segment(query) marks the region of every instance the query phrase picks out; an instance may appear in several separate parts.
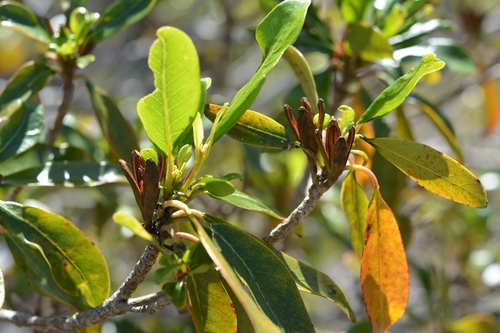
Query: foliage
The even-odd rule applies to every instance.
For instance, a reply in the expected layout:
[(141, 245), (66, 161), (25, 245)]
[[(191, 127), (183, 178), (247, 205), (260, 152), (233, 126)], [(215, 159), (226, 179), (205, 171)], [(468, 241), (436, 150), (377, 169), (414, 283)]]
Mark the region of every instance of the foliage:
[[(342, 288), (326, 274), (272, 246), (293, 231), (300, 235), (302, 222), (338, 182), (341, 189), (340, 201), (351, 231), (346, 243), (353, 250), (369, 324), (373, 333), (386, 332), (406, 313), (410, 288), (410, 267), (405, 247), (407, 240), (397, 200), (407, 186), (397, 173), (389, 183), (383, 172), (398, 169), (423, 188), (443, 198), (475, 208), (486, 208), (488, 200), (480, 179), (462, 165), (462, 153), (450, 122), (425, 96), (413, 91), (419, 81), (432, 79), (446, 64), (451, 71), (470, 73), (475, 70), (474, 63), (454, 39), (425, 37), (450, 27), (447, 21), (439, 19), (426, 20), (433, 8), (425, 1), (388, 1), (376, 6), (366, 1), (344, 0), (336, 2), (343, 21), (341, 38), (332, 33), (327, 12), (322, 16), (310, 0), (259, 1), (266, 14), (255, 29), (255, 38), (262, 54), (260, 65), (229, 102), (213, 102), (209, 93), (211, 78), (201, 78), (200, 59), (195, 42), (184, 32), (172, 26), (159, 27), (149, 52), (148, 63), (154, 79), (154, 90), (136, 102), (141, 132), (132, 125), (105, 90), (78, 71), (93, 63), (95, 46), (144, 18), (157, 4), (152, 0), (137, 1), (117, 0), (100, 14), (87, 11), (85, 1), (61, 1), (66, 23), (56, 28), (23, 4), (8, 1), (0, 2), (0, 25), (17, 31), (43, 44), (43, 58), (23, 64), (8, 80), (0, 98), (0, 187), (11, 188), (0, 203), (0, 230), (17, 264), (31, 289), (65, 305), (75, 314), (71, 317), (56, 316), (34, 321), (29, 313), (17, 316), (3, 304), (9, 289), (0, 273), (0, 320), (39, 329), (99, 331), (99, 324), (126, 312), (155, 312), (170, 304), (189, 313), (198, 332), (315, 332), (314, 324), (299, 291), (322, 297), (336, 304), (351, 322), (356, 322), (355, 312)], [(52, 186), (66, 188), (83, 187), (88, 195), (106, 197), (105, 215), (149, 244), (130, 275), (111, 297), (108, 264), (94, 242), (72, 222), (54, 212), (30, 206), (26, 201), (37, 186), (47, 193)], [(222, 160), (215, 176), (205, 171), (210, 156), (224, 151), (225, 134), (239, 142), (267, 151), (302, 150), (307, 164), (295, 163), (310, 182), (305, 198), (289, 211), (278, 211), (265, 202), (266, 195), (252, 197), (234, 181), (252, 177), (232, 172), (222, 176)], [(281, 57), (290, 65), (299, 83), (299, 98), (291, 91), (283, 112), (288, 124), (250, 109)], [(265, 214), (280, 223), (262, 238), (242, 228), (244, 220), (232, 221), (200, 207), (207, 196), (232, 207)], [(80, 129), (68, 126), (69, 112), (77, 79), (84, 82), (103, 140), (98, 146)], [(405, 108), (407, 100), (413, 100), (447, 141), (457, 160), (415, 140)], [(63, 81), (63, 97), (54, 120), (49, 121), (38, 94), (56, 78)], [(114, 186), (129, 182), (141, 221), (119, 208)], [(495, 326), (490, 317), (471, 317), (441, 327), (453, 332), (482, 325)], [(157, 292), (138, 298), (130, 297), (152, 268)], [(314, 52), (328, 59), (321, 73), (314, 74), (305, 54)], [(370, 76), (386, 87), (372, 99), (363, 76)], [(397, 118), (395, 129), (400, 138), (389, 138), (386, 118)], [(284, 197), (281, 186), (269, 182), (264, 186)], [(428, 272), (415, 266), (422, 283), (429, 280)], [(362, 330), (366, 322), (353, 325), (350, 331)], [(150, 140), (139, 144), (142, 133)], [(212, 121), (207, 137), (204, 129), (208, 124)]]

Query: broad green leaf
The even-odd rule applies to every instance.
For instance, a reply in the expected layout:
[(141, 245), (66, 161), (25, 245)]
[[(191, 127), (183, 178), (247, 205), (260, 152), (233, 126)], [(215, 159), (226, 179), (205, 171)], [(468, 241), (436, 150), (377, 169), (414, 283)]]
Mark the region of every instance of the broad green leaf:
[(346, 216), (350, 226), (350, 240), (355, 253), (361, 258), (362, 250), (364, 245), (366, 222), (366, 217), (368, 205), (368, 200), (362, 187), (356, 179), (355, 172), (351, 171), (348, 174), (342, 184), (341, 195), (341, 200), (342, 208)]
[(479, 179), (463, 166), (448, 156), (424, 144), (399, 139), (385, 138), (370, 139), (364, 138), (365, 141), (374, 146), (377, 152), (421, 186), (430, 191), (444, 198), (476, 208), (485, 208), (487, 204), (486, 192)]
[[(101, 304), (108, 296), (110, 288), (110, 280), (106, 262), (101, 253), (92, 241), (69, 221), (58, 215), (36, 208), (22, 205), (12, 202), (0, 202), (0, 223), (8, 232), (9, 247), (14, 248), (16, 262), (23, 268), (30, 285), (42, 294), (53, 297), (78, 309), (83, 310), (95, 307)], [(50, 264), (50, 268), (45, 260), (41, 259), (40, 248)], [(39, 245), (39, 249), (34, 248), (32, 244), (28, 244), (26, 241)], [(18, 235), (24, 235), (24, 242)]]
[(140, 20), (150, 12), (157, 0), (116, 0), (113, 4), (106, 9), (97, 24), (94, 30), (89, 34), (89, 43), (97, 43), (111, 36), (120, 32), (136, 22)]
[(109, 144), (116, 157), (124, 159), (128, 159), (133, 150), (137, 150), (139, 146), (137, 137), (131, 125), (124, 117), (114, 102), (109, 97), (106, 92), (99, 87), (87, 80), (86, 85), (89, 92), (95, 113), (104, 137)]
[(276, 64), (288, 46), (292, 44), (296, 39), (302, 28), (307, 10), (311, 0), (286, 0), (277, 5), (274, 9), (270, 11), (257, 27), (256, 32), (256, 39), (263, 53), (263, 58), (260, 66), (249, 82), (238, 91), (230, 104), (230, 111), (222, 119), (217, 128), (214, 138), (214, 143), (217, 141), (235, 125), (238, 120), (251, 105), (256, 98), (265, 81), (265, 76)]
[(172, 156), (172, 152), (179, 148), (179, 143), (185, 134), (189, 130), (198, 110), (201, 96), (200, 70), (197, 52), (189, 36), (174, 27), (163, 27), (157, 30), (157, 37), (150, 50), (148, 63), (155, 77), (155, 91), (139, 101), (137, 106), (139, 117), (149, 138), (156, 147), (168, 156)]
[(319, 271), (314, 268), (303, 263), (281, 251), (278, 251), (272, 248), (275, 254), (283, 261), (290, 271), (299, 290), (308, 293), (323, 297), (337, 304), (339, 307), (346, 315), (351, 322), (356, 322), (356, 317), (342, 289), (331, 279), (325, 274)]
[(234, 206), (248, 210), (262, 212), (271, 216), (278, 219), (282, 220), (284, 218), (281, 216), (271, 208), (262, 203), (261, 201), (242, 192), (237, 190), (235, 190), (232, 194), (222, 197), (213, 195), (208, 193), (212, 198), (223, 201)]
[(43, 106), (36, 102), (30, 100), (22, 104), (22, 106), (12, 114), (7, 124), (0, 128), (0, 162), (4, 161), (9, 158), (15, 155), (23, 152), (35, 145), (41, 136), (44, 127), (43, 118)]
[(212, 266), (209, 270), (201, 274), (194, 274), (189, 276), (187, 282), (187, 287), (188, 295), (187, 306), (194, 322), (197, 332), (203, 332), (224, 333), (237, 332), (237, 318), (233, 303), (226, 290), (221, 280), (220, 276)]
[(439, 70), (445, 66), (444, 62), (438, 59), (435, 55), (431, 53), (424, 56), (419, 64), (414, 67), (388, 87), (376, 98), (363, 114), (357, 123), (359, 125), (364, 123), (384, 116), (389, 113), (403, 103), (404, 100), (410, 93), (419, 80), (425, 75)]
[(21, 106), (20, 105), (42, 89), (49, 78), (54, 75), (55, 71), (49, 67), (42, 63), (29, 62), (20, 67), (19, 70), (11, 77), (0, 96), (0, 116), (7, 116)]
[(386, 332), (393, 324), (401, 318), (405, 311), (409, 295), (409, 271), (405, 251), (396, 220), (391, 210), (382, 199), (378, 188), (374, 188), (369, 202), (367, 214), (367, 225), (365, 235), (365, 241), (361, 261), (361, 274), (360, 278), (364, 301), (373, 332), (378, 333)]
[(377, 27), (374, 27), (365, 22), (359, 22), (349, 27), (348, 31), (343, 43), (343, 47), (347, 55), (352, 56), (358, 56), (363, 60), (372, 62), (386, 58), (392, 58), (393, 48), (387, 39)]
[(134, 217), (124, 212), (119, 211), (113, 214), (113, 221), (118, 224), (130, 230), (136, 235), (141, 238), (147, 241), (152, 243), (156, 243), (156, 242), (152, 235), (146, 231), (143, 225)]
[(342, 19), (349, 24), (355, 23), (363, 20), (366, 12), (372, 2), (365, 0), (341, 0), (340, 10), (342, 15)]
[(192, 186), (199, 186), (211, 196), (224, 197), (233, 194), (235, 191), (234, 185), (224, 178), (211, 176), (207, 175), (196, 181), (196, 183)]
[(74, 40), (77, 45), (81, 45), (84, 41), (93, 25), (99, 18), (99, 13), (91, 13), (84, 7), (76, 7), (71, 13), (69, 20), (69, 27), (71, 31), (74, 35)]
[(18, 2), (10, 1), (2, 1), (0, 4), (0, 26), (15, 30), (29, 37), (37, 40), (46, 44), (51, 43), (51, 38), (45, 25), (41, 19), (28, 7)]
[[(194, 219), (192, 221), (198, 233), (200, 240), (219, 271), (247, 313), (257, 333), (280, 333), (281, 331), (266, 315), (247, 292), (232, 267), (221, 253), (218, 247), (216, 246), (203, 227), (198, 221)], [(211, 217), (205, 216), (205, 220), (209, 219), (213, 220), (215, 218)]]
[(273, 322), (286, 332), (314, 332), (314, 329), (297, 288), (288, 268), (263, 241), (239, 228), (211, 217), (206, 217), (207, 223), (209, 221), (213, 239), (228, 262), (245, 282), (260, 307)]
[(3, 178), (1, 185), (6, 186), (18, 185), (39, 186), (52, 186), (57, 185), (67, 187), (80, 187), (97, 186), (109, 183), (127, 183), (119, 166), (105, 162), (47, 162), (43, 165), (34, 167), (10, 174)]
[[(267, 148), (280, 149), (290, 149), (298, 146), (298, 144), (294, 138), (288, 133), (284, 127), (273, 119), (262, 114), (248, 109), (239, 119), (233, 127), (226, 134), (232, 138), (243, 143)], [(205, 108), (205, 114), (210, 121), (214, 121), (218, 112), (220, 111), (222, 107), (214, 104), (207, 104)]]
[(5, 284), (3, 274), (1, 268), (0, 269), (0, 310), (2, 309), (4, 304), (5, 298)]

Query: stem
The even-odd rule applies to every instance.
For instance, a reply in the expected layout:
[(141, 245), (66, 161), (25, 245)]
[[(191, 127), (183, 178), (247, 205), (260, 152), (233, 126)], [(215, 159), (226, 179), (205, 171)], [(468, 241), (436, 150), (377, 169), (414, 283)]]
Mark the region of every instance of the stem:
[(345, 170), (358, 170), (363, 172), (368, 175), (372, 183), (373, 187), (378, 188), (379, 188), (379, 184), (377, 179), (374, 173), (369, 169), (364, 166), (355, 164), (349, 164), (351, 165), (346, 165)]
[(176, 232), (177, 237), (183, 239), (188, 240), (194, 243), (196, 243), (200, 241), (199, 238), (189, 233), (183, 232)]

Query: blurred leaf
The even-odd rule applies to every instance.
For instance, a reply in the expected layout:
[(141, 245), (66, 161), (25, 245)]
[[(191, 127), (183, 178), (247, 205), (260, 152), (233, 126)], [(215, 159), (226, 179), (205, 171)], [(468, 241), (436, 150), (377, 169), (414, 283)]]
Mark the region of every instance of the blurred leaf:
[(0, 310), (2, 309), (4, 304), (5, 298), (5, 284), (3, 274), (1, 268), (0, 269)]
[(155, 91), (139, 100), (137, 107), (139, 117), (148, 136), (157, 149), (169, 156), (180, 147), (179, 143), (185, 133), (190, 128), (198, 109), (201, 96), (200, 70), (197, 52), (189, 36), (174, 27), (161, 27), (157, 32), (158, 37), (151, 47), (148, 62), (155, 78)]
[(494, 315), (488, 314), (475, 313), (466, 316), (450, 324), (446, 325), (445, 333), (500, 333), (500, 327)]
[(340, 6), (340, 10), (342, 15), (342, 19), (349, 24), (355, 23), (363, 20), (366, 12), (372, 3), (371, 1), (363, 0), (342, 0)]
[(214, 138), (214, 143), (218, 140), (234, 126), (239, 119), (251, 105), (257, 96), (265, 81), (265, 76), (276, 64), (288, 46), (292, 44), (296, 39), (302, 28), (307, 10), (311, 0), (286, 0), (277, 5), (274, 9), (270, 11), (257, 27), (256, 32), (256, 39), (263, 53), (263, 58), (260, 66), (249, 82), (238, 91), (230, 104), (230, 110), (221, 120), (216, 130)]
[(397, 3), (395, 3), (389, 10), (383, 21), (381, 29), (385, 37), (389, 38), (396, 34), (403, 25), (407, 16), (407, 12), (403, 6)]
[(121, 211), (114, 213), (113, 216), (113, 221), (118, 224), (126, 228), (131, 231), (136, 235), (141, 238), (151, 243), (157, 243), (153, 236), (149, 232), (145, 230), (144, 226), (133, 216)]
[(350, 56), (358, 56), (363, 60), (372, 62), (386, 58), (392, 58), (393, 48), (387, 39), (376, 26), (374, 27), (365, 22), (359, 22), (349, 27), (347, 34), (342, 44), (346, 54)]
[(67, 143), (71, 147), (78, 148), (82, 150), (88, 154), (91, 158), (93, 160), (101, 153), (97, 141), (89, 137), (78, 129), (67, 125), (63, 125), (58, 139), (62, 141)]
[(497, 83), (493, 80), (488, 78), (484, 80), (481, 84), (485, 95), (485, 108), (487, 113), (486, 118), (486, 126), (485, 133), (489, 134), (494, 131), (500, 121), (500, 99), (498, 93)]
[(207, 175), (196, 181), (196, 183), (192, 186), (199, 186), (211, 196), (220, 197), (224, 197), (233, 194), (235, 190), (234, 186), (227, 180), (224, 178), (211, 176)]
[(66, 17), (69, 17), (73, 10), (78, 7), (83, 7), (87, 4), (87, 0), (59, 0), (60, 4), (61, 10), (65, 13)]
[(212, 217), (206, 216), (206, 221), (210, 223), (213, 238), (228, 262), (246, 283), (253, 296), (266, 315), (285, 332), (314, 332), (314, 329), (294, 281), (287, 267), (263, 241), (241, 229)]
[(201, 274), (194, 274), (189, 276), (187, 282), (188, 300), (187, 305), (198, 333), (199, 332), (228, 333), (233, 332), (237, 332), (237, 316), (233, 304), (219, 276), (213, 266), (206, 272)]
[[(232, 138), (243, 143), (267, 148), (282, 149), (289, 149), (297, 146), (296, 140), (289, 134), (283, 126), (271, 118), (257, 112), (248, 109), (239, 119), (236, 123), (226, 134)], [(211, 121), (215, 120), (217, 113), (221, 110), (221, 106), (211, 104), (207, 104), (205, 108), (205, 114)]]
[(137, 137), (131, 125), (124, 117), (113, 101), (108, 97), (106, 92), (99, 87), (87, 80), (86, 85), (89, 92), (96, 116), (104, 136), (117, 158), (128, 159), (133, 150), (138, 150), (139, 146)]
[(379, 188), (374, 188), (369, 204), (367, 214), (367, 225), (365, 235), (365, 243), (361, 260), (361, 283), (366, 310), (374, 333), (383, 333), (397, 321), (401, 318), (407, 305), (409, 294), (409, 271), (405, 251), (396, 221), (392, 212), (380, 195)]
[(363, 139), (376, 148), (377, 152), (398, 168), (421, 186), (430, 191), (444, 198), (476, 208), (485, 208), (487, 205), (487, 199), (485, 191), (479, 179), (463, 166), (448, 156), (426, 145), (420, 143), (398, 139), (386, 138), (369, 139), (365, 138)]
[(312, 2), (306, 14), (305, 24), (303, 28), (294, 44), (299, 48), (305, 51), (316, 51), (329, 54), (333, 52), (334, 43), (330, 35), (330, 27), (326, 25), (324, 21), (318, 16), (316, 5)]
[(0, 4), (0, 26), (12, 29), (18, 31), (26, 36), (47, 44), (51, 43), (51, 38), (45, 25), (41, 19), (29, 8), (21, 3), (12, 1), (2, 1)]
[[(411, 47), (417, 45), (420, 41), (420, 39), (437, 31), (448, 30), (453, 27), (451, 21), (436, 18), (425, 22), (420, 22), (413, 24), (409, 30), (403, 33), (390, 38), (389, 42), (392, 44), (395, 49), (402, 49)], [(402, 5), (404, 6), (407, 3), (415, 3), (418, 1), (409, 1)]]
[(150, 12), (157, 0), (116, 0), (113, 4), (106, 9), (94, 29), (89, 35), (88, 39), (90, 43), (97, 43), (111, 36), (120, 32), (136, 22), (140, 20)]
[(43, 118), (43, 106), (37, 102), (31, 101), (27, 101), (17, 110), (12, 114), (8, 122), (2, 127), (0, 127), (0, 162), (4, 161), (9, 158), (25, 151), (35, 145), (41, 136), (44, 127)]
[(207, 194), (215, 199), (223, 201), (234, 206), (248, 210), (254, 211), (261, 212), (278, 219), (282, 220), (284, 218), (271, 208), (267, 206), (259, 200), (245, 193), (235, 190), (232, 194), (222, 197), (213, 195), (209, 193)]
[(34, 62), (30, 61), (19, 68), (17, 72), (10, 78), (0, 96), (0, 116), (7, 116), (21, 106), (21, 104), (40, 91), (45, 85), (47, 80), (54, 75), (55, 71), (49, 67), (42, 63)]
[[(105, 259), (92, 241), (69, 221), (58, 215), (37, 208), (25, 206), (12, 202), (0, 202), (0, 222), (8, 231), (9, 248), (14, 248), (13, 253), (16, 261), (24, 271), (31, 286), (41, 293), (83, 310), (95, 307), (101, 304), (108, 296), (110, 288), (110, 279)], [(28, 243), (22, 240), (18, 235), (23, 235)], [(50, 265), (49, 267), (44, 259), (40, 260), (42, 254)], [(38, 245), (38, 251), (29, 242)], [(39, 253), (41, 248), (44, 253)]]
[(292, 275), (299, 290), (308, 293), (323, 297), (337, 304), (339, 307), (346, 315), (351, 322), (356, 322), (356, 317), (343, 291), (330, 277), (314, 268), (303, 263), (281, 251), (278, 251), (271, 247), (275, 254), (286, 264)]
[(414, 141), (413, 133), (411, 129), (410, 124), (407, 117), (406, 116), (401, 105), (395, 109), (395, 111), (397, 119), (397, 136), (402, 139)]
[(98, 163), (86, 162), (47, 162), (43, 165), (34, 167), (4, 176), (1, 185), (4, 186), (21, 185), (36, 186), (51, 186), (58, 185), (66, 187), (78, 187), (97, 186), (108, 183), (127, 183), (119, 166), (103, 162)]
[(362, 250), (364, 245), (366, 224), (366, 217), (368, 205), (368, 200), (362, 187), (356, 179), (355, 172), (350, 171), (342, 183), (341, 196), (342, 209), (346, 216), (350, 226), (350, 240), (354, 250), (360, 259), (361, 258)]
[(359, 320), (356, 324), (352, 325), (346, 333), (372, 333), (372, 331), (369, 320), (365, 319)]
[(411, 69), (383, 91), (372, 103), (358, 121), (357, 124), (359, 125), (364, 123), (384, 116), (389, 113), (403, 103), (404, 99), (408, 96), (413, 88), (424, 75), (434, 72), (444, 67), (445, 63), (437, 58), (434, 54), (427, 54), (422, 59), (420, 63)]

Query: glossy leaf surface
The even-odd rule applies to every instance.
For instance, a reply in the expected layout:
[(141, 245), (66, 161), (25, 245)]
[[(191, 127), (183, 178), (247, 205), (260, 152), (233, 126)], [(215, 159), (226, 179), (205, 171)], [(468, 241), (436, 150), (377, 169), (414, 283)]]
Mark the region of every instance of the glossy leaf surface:
[(382, 199), (378, 188), (374, 188), (369, 204), (367, 214), (367, 225), (365, 235), (365, 244), (361, 260), (361, 284), (365, 306), (369, 317), (373, 333), (384, 333), (397, 321), (401, 318), (405, 311), (409, 295), (409, 271), (405, 251), (396, 220), (391, 210)]
[(155, 91), (140, 100), (137, 105), (139, 117), (149, 138), (158, 149), (170, 156), (186, 132), (190, 132), (191, 125), (198, 110), (201, 96), (201, 86), (198, 56), (192, 41), (184, 32), (172, 27), (163, 27), (157, 30), (157, 37), (150, 50), (148, 63), (155, 77)]
[(37, 40), (46, 44), (50, 44), (51, 39), (47, 30), (41, 21), (31, 9), (21, 3), (12, 1), (4, 1), (0, 3), (0, 26), (15, 30), (29, 37)]
[(110, 288), (110, 280), (106, 262), (104, 258), (93, 242), (69, 221), (58, 215), (37, 208), (25, 206), (12, 202), (0, 202), (0, 222), (8, 231), (9, 246), (13, 252), (16, 261), (24, 271), (31, 286), (41, 293), (48, 296), (53, 297), (80, 310), (96, 307), (107, 298)]
[(358, 56), (363, 60), (371, 62), (386, 58), (392, 58), (393, 48), (387, 39), (378, 28), (371, 26), (365, 22), (359, 22), (349, 27), (347, 34), (343, 43), (343, 47), (347, 55), (352, 56)]
[(225, 178), (210, 176), (205, 176), (198, 180), (193, 186), (199, 186), (211, 196), (224, 197), (233, 194), (235, 190), (234, 186), (227, 180)]
[(248, 210), (260, 212), (267, 214), (275, 218), (282, 220), (284, 218), (271, 208), (267, 206), (259, 200), (241, 191), (235, 190), (232, 194), (222, 197), (213, 195), (208, 193), (211, 197), (225, 202), (237, 207), (242, 208)]
[(487, 200), (486, 193), (479, 179), (463, 166), (453, 159), (446, 155), (424, 144), (399, 139), (385, 138), (379, 138), (377, 139), (364, 139), (369, 143), (376, 148), (377, 152), (407, 175), (421, 186), (430, 191), (444, 198), (476, 208), (485, 208), (487, 205)]

